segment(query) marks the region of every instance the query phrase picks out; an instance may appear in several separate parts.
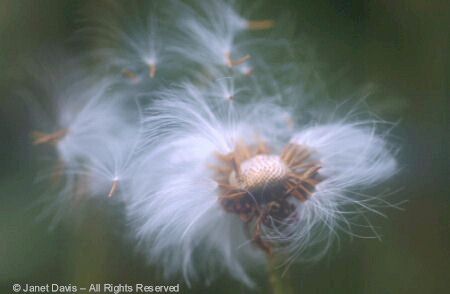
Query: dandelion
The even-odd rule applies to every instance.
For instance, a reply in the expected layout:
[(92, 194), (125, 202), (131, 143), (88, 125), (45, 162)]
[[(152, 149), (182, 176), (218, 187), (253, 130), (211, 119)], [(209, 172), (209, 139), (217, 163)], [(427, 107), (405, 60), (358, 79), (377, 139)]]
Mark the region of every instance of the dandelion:
[(389, 177), (397, 170), (391, 149), (384, 140), (385, 135), (375, 134), (375, 124), (371, 122), (338, 122), (292, 130), (285, 124), (286, 110), (269, 103), (262, 102), (238, 106), (232, 101), (215, 98), (211, 93), (189, 83), (179, 88), (163, 92), (149, 109), (146, 124), (149, 145), (145, 163), (139, 172), (146, 180), (141, 179), (134, 182), (134, 192), (128, 208), (129, 217), (135, 225), (137, 236), (152, 261), (165, 264), (168, 275), (181, 271), (187, 280), (203, 277), (208, 280), (213, 273), (205, 265), (216, 264), (242, 282), (252, 285), (252, 280), (247, 274), (249, 265), (264, 264), (264, 255), (283, 257), (288, 264), (293, 260), (316, 258), (324, 252), (320, 250), (313, 255), (311, 249), (321, 243), (325, 252), (335, 232), (346, 219), (345, 209), (349, 204), (372, 210), (371, 203), (375, 198), (359, 195), (358, 191)]
[[(365, 221), (365, 212), (379, 213), (379, 207), (389, 204), (379, 195), (371, 196), (364, 191), (391, 178), (397, 171), (396, 148), (390, 145), (385, 123), (371, 118), (362, 119), (346, 114), (340, 118), (326, 104), (322, 83), (310, 85), (313, 81), (322, 81), (308, 63), (295, 63), (296, 52), (288, 42), (253, 36), (253, 30), (270, 30), (276, 23), (270, 19), (252, 19), (235, 7), (234, 1), (196, 1), (190, 5), (175, 0), (165, 9), (153, 3), (143, 9), (134, 2), (108, 4), (100, 17), (87, 30), (94, 33), (96, 50), (87, 52), (83, 60), (100, 59), (88, 70), (80, 63), (64, 57), (54, 70), (37, 70), (40, 86), (32, 91), (34, 96), (47, 97), (50, 102), (39, 116), (39, 122), (48, 119), (48, 125), (34, 125), (34, 145), (52, 145), (63, 181), (58, 200), (85, 198), (121, 202), (131, 229), (133, 239), (152, 263), (160, 264), (167, 278), (181, 274), (188, 284), (201, 278), (207, 285), (218, 275), (227, 274), (250, 287), (256, 286), (252, 271), (267, 267), (269, 271), (280, 268), (287, 269), (293, 262), (317, 260), (329, 251), (340, 230), (356, 236), (352, 228), (366, 225), (354, 219), (360, 214)], [(279, 62), (268, 62), (260, 52), (274, 50)], [(169, 10), (174, 27), (163, 20)], [(132, 85), (123, 84), (124, 76)], [(141, 115), (141, 104), (146, 111)]]

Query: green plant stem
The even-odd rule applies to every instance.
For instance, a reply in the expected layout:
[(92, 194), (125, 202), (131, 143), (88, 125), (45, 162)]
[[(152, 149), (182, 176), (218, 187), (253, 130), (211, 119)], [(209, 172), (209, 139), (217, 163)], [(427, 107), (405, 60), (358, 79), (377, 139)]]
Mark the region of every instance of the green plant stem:
[(269, 293), (276, 294), (292, 294), (294, 293), (289, 283), (289, 279), (287, 274), (283, 274), (283, 268), (279, 266), (279, 263), (277, 263), (277, 258), (274, 256), (268, 256), (268, 275), (269, 283), (271, 287), (271, 292)]

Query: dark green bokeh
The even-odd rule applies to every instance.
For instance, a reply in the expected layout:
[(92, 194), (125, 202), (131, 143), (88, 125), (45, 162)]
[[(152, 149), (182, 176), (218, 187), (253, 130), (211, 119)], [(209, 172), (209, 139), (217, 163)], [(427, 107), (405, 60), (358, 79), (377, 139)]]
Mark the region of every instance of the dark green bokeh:
[[(332, 72), (345, 67), (345, 87), (371, 82), (378, 85), (388, 97), (397, 97), (384, 102), (386, 109), (395, 109), (387, 118), (401, 121), (395, 131), (402, 149), (399, 158), (402, 171), (393, 185), (404, 188), (395, 196), (399, 199), (409, 199), (404, 211), (386, 210), (389, 219), (374, 219), (383, 241), (343, 238), (340, 247), (319, 263), (306, 266), (296, 265), (290, 270), (289, 281), (298, 293), (445, 293), (450, 288), (449, 155), (449, 122), (447, 118), (449, 95), (450, 57), (450, 5), (445, 1), (401, 0), (397, 1), (324, 1), (280, 0), (262, 5), (268, 11), (290, 11), (295, 17), (298, 35), (308, 35), (315, 43), (318, 56), (327, 63)], [(81, 222), (70, 226), (61, 225), (51, 232), (47, 221), (37, 221), (38, 211), (32, 206), (43, 191), (32, 184), (37, 171), (29, 138), (32, 129), (25, 105), (13, 92), (21, 86), (19, 82), (25, 61), (46, 45), (64, 42), (80, 27), (78, 11), (88, 9), (91, 3), (83, 1), (31, 1), (0, 0), (0, 246), (0, 293), (9, 293), (13, 283), (54, 283), (84, 285), (91, 283), (163, 283), (156, 272), (144, 264), (142, 256), (136, 253), (123, 235), (120, 217), (99, 207), (88, 208)], [(217, 293), (247, 292), (245, 288), (223, 277), (208, 290)], [(200, 287), (189, 289), (182, 283), (183, 293), (201, 291)]]

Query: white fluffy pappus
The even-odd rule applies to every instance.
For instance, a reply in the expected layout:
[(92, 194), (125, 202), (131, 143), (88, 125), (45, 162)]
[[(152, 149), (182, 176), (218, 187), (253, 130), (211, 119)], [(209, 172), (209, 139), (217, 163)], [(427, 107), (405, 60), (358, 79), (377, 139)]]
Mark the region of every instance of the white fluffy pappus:
[(80, 68), (76, 60), (64, 59), (59, 60), (52, 66), (37, 66), (31, 70), (34, 75), (34, 86), (28, 90), (22, 89), (22, 96), (31, 103), (31, 111), (34, 117), (34, 129), (33, 136), (35, 145), (52, 144), (56, 147), (59, 157), (64, 163), (69, 165), (85, 152), (87, 146), (95, 148), (92, 142), (101, 138), (112, 139), (114, 131), (122, 125), (121, 117), (123, 113), (119, 100), (107, 96), (108, 89), (111, 84), (110, 80), (97, 77)]
[[(148, 144), (130, 188), (131, 197), (128, 201), (127, 214), (141, 248), (148, 254), (150, 261), (162, 265), (167, 276), (181, 272), (188, 282), (200, 278), (209, 281), (224, 271), (245, 284), (253, 286), (253, 281), (249, 274), (250, 268), (265, 265), (265, 254), (279, 256), (285, 262), (318, 258), (327, 251), (341, 222), (346, 223), (346, 213), (355, 214), (364, 209), (374, 210), (371, 204), (376, 197), (367, 196), (357, 191), (390, 177), (396, 170), (396, 163), (383, 135), (376, 135), (375, 123), (339, 122), (312, 126), (298, 130), (289, 127), (285, 116), (290, 112), (262, 99), (256, 103), (236, 105), (240, 94), (236, 94), (236, 101), (209, 94), (215, 92), (186, 82), (183, 86), (157, 94), (158, 98), (148, 110), (144, 128)], [(361, 208), (346, 211), (349, 204)]]
[(86, 184), (87, 188), (85, 193), (91, 197), (97, 196), (101, 198), (111, 197), (117, 200), (125, 201), (128, 193), (128, 186), (134, 173), (134, 170), (138, 156), (138, 147), (140, 135), (138, 126), (131, 125), (127, 127), (123, 125), (121, 130), (117, 130), (113, 141), (104, 141), (100, 139), (96, 143), (98, 147), (91, 152), (86, 153), (84, 157), (71, 172), (75, 175), (84, 177), (88, 180)]
[[(39, 151), (50, 150), (52, 155), (48, 173), (41, 172), (38, 180), (53, 178), (47, 185), (47, 198), (54, 194), (55, 190), (58, 197), (49, 199), (45, 199), (47, 207), (43, 214), (51, 216), (56, 224), (66, 212), (67, 205), (72, 206), (81, 200), (100, 195), (107, 198), (112, 185), (110, 179), (121, 178), (130, 171), (132, 152), (132, 139), (139, 130), (139, 124), (135, 123), (128, 117), (134, 114), (119, 94), (110, 92), (111, 83), (109, 79), (101, 78), (80, 69), (80, 59), (72, 59), (64, 57), (52, 66), (34, 66), (30, 72), (35, 76), (33, 86), (28, 89), (22, 89), (22, 97), (30, 103), (30, 112), (34, 118), (32, 127), (33, 144), (37, 146)], [(105, 191), (107, 185), (109, 190)]]
[(93, 54), (101, 59), (105, 70), (108, 74), (112, 73), (121, 75), (124, 79), (133, 84), (145, 82), (149, 83), (158, 77), (161, 71), (165, 71), (173, 66), (173, 57), (168, 49), (173, 42), (173, 30), (168, 23), (162, 23), (161, 19), (167, 14), (157, 1), (152, 1), (141, 3), (134, 1), (121, 2), (115, 1), (102, 1), (93, 4), (96, 11), (103, 11), (100, 15), (96, 14), (87, 18), (91, 23), (83, 32), (90, 36), (96, 48)]
[[(180, 31), (185, 35), (178, 42), (178, 46), (172, 48), (173, 51), (207, 70), (214, 72), (217, 68), (235, 68), (237, 73), (247, 74), (251, 74), (253, 68), (248, 63), (249, 60), (254, 59), (251, 52), (246, 52), (248, 42), (243, 34), (250, 30), (261, 30), (270, 29), (275, 23), (271, 20), (249, 20), (240, 15), (235, 8), (234, 1), (194, 1), (192, 6), (173, 1), (173, 8), (180, 11), (180, 16), (177, 23)], [(253, 35), (252, 40), (256, 39)]]

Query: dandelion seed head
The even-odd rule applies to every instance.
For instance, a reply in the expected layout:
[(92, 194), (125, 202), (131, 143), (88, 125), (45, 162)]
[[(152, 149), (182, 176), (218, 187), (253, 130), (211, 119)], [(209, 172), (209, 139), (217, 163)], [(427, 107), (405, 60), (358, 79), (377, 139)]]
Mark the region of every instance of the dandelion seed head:
[[(133, 179), (131, 204), (128, 208), (128, 214), (134, 225), (137, 238), (152, 262), (165, 262), (168, 276), (181, 271), (189, 281), (210, 276), (201, 265), (204, 261), (198, 251), (214, 252), (214, 256), (227, 259), (227, 263), (217, 261), (221, 266), (220, 272), (225, 270), (238, 279), (252, 285), (247, 272), (254, 264), (264, 264), (264, 255), (280, 254), (286, 256), (285, 265), (295, 260), (316, 260), (325, 254), (332, 245), (338, 230), (350, 231), (345, 210), (354, 205), (371, 210), (373, 198), (355, 197), (358, 189), (391, 177), (395, 172), (395, 161), (383, 135), (376, 132), (377, 123), (340, 121), (333, 123), (308, 125), (301, 129), (287, 122), (287, 118), (293, 116), (285, 108), (258, 101), (236, 105), (227, 103), (222, 99), (233, 91), (237, 101), (253, 92), (243, 88), (235, 89), (233, 79), (219, 79), (213, 83), (200, 86), (189, 83), (160, 93), (147, 112), (145, 127), (148, 147), (139, 173), (143, 178)], [(231, 234), (219, 241), (212, 239), (218, 229)], [(242, 271), (242, 276), (236, 277), (236, 270)], [(172, 239), (169, 235), (182, 237)]]

